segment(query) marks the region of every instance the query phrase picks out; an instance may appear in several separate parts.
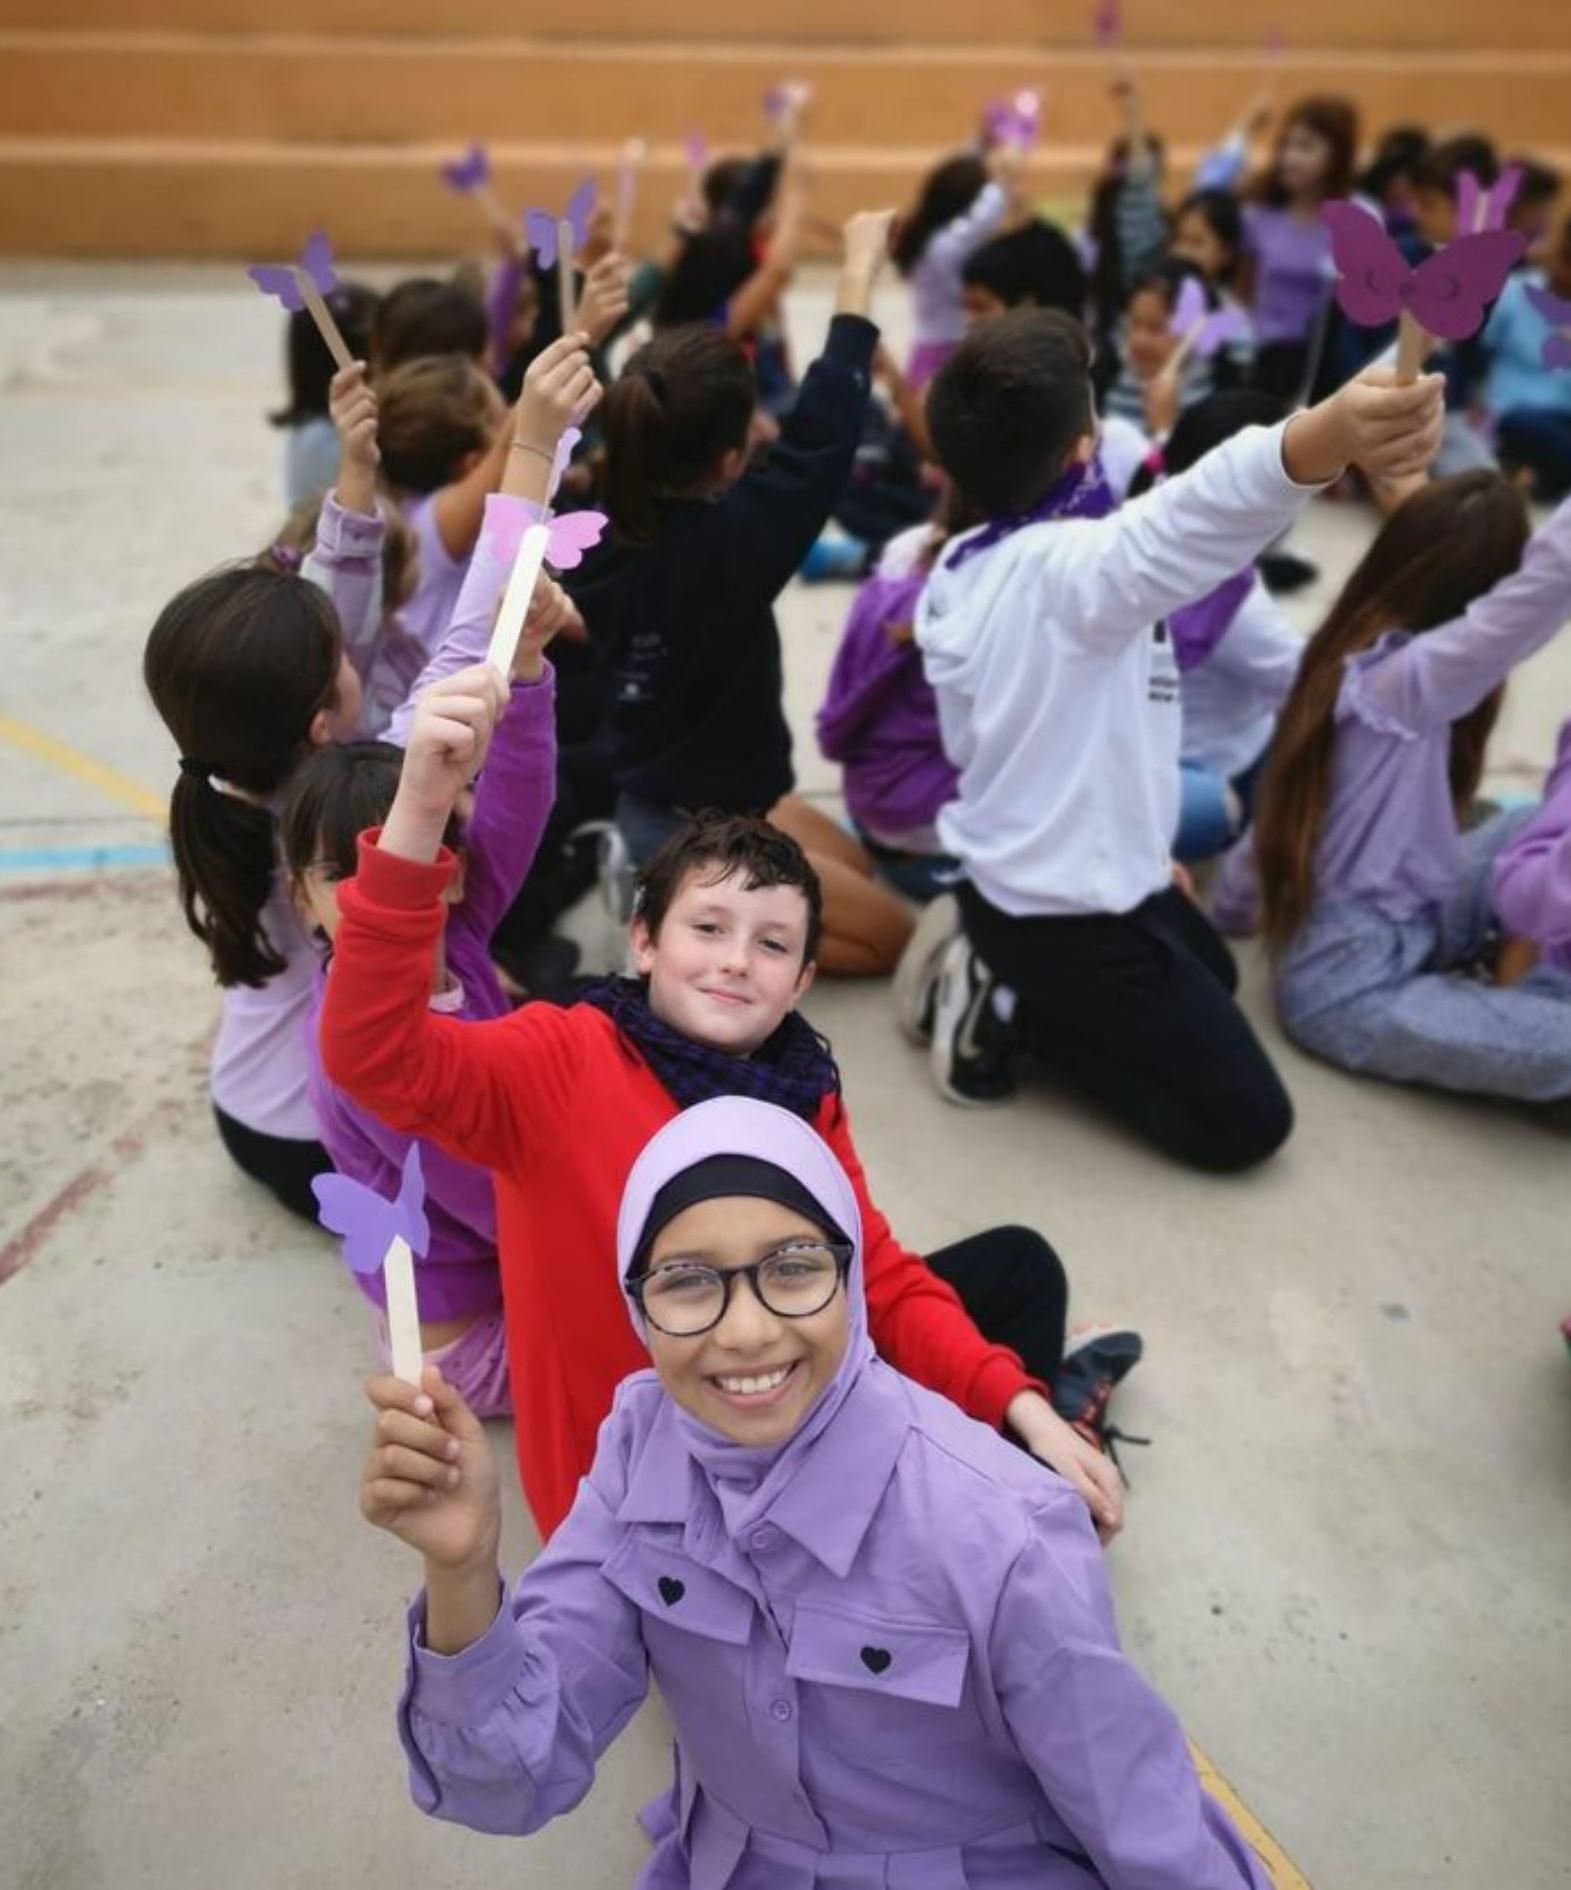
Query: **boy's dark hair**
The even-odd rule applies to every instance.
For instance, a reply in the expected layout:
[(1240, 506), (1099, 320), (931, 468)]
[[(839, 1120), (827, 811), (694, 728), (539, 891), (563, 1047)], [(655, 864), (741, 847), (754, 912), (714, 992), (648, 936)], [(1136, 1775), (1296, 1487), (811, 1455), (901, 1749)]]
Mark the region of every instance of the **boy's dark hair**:
[(1169, 435), (1156, 465), (1149, 459), (1136, 472), (1125, 495), (1132, 500), (1151, 488), (1159, 471), (1170, 478), (1191, 469), (1206, 454), (1251, 425), (1274, 426), (1286, 416), (1288, 403), (1264, 392), (1249, 388), (1216, 390), (1182, 412)]
[(374, 370), (383, 376), (404, 362), (428, 355), (462, 354), (475, 361), (483, 357), (489, 342), (488, 322), (482, 302), (463, 285), (431, 278), (410, 278), (398, 284), (383, 298), (375, 322), (372, 340)]
[[(326, 416), (329, 411), (329, 386), (337, 367), (308, 310), (300, 309), (291, 315), (286, 334), (286, 365), (289, 391), (288, 404), (267, 416), (276, 427), (294, 427), (309, 419)], [(367, 359), (380, 298), (376, 291), (359, 284), (342, 281), (325, 299), (353, 356), (357, 360)]]
[(1357, 180), (1359, 191), (1382, 204), (1396, 182), (1414, 179), (1432, 146), (1428, 132), (1419, 125), (1397, 125), (1383, 133), (1371, 159)]
[(392, 488), (419, 494), (435, 492), (453, 479), (462, 460), (470, 453), (484, 451), (490, 443), (489, 426), (492, 398), (486, 376), (467, 355), (451, 354), (413, 359), (378, 379), (378, 437), (383, 475)]
[(929, 395), (928, 422), (939, 460), (965, 498), (988, 517), (1027, 512), (1057, 479), (1073, 446), (1094, 429), (1089, 340), (1081, 323), (1058, 310), (1017, 309), (976, 327), (935, 377)]
[(1524, 157), (1510, 160), (1520, 168), (1520, 179), (1512, 201), (1512, 210), (1518, 211), (1529, 208), (1553, 205), (1559, 196), (1563, 181), (1561, 174), (1553, 168), (1533, 159)]
[[(384, 822), (395, 798), (405, 751), (384, 741), (332, 742), (315, 749), (292, 777), (279, 822), (279, 840), (289, 871), (297, 877), (313, 866), (326, 866), (335, 880), (347, 879), (357, 872), (359, 834)], [(454, 850), (461, 842), (461, 829), (455, 813), (444, 830), (443, 843)]]
[(647, 928), (651, 940), (656, 942), (672, 902), (691, 876), (702, 874), (709, 885), (738, 877), (745, 892), (783, 886), (801, 890), (808, 912), (802, 966), (815, 964), (822, 927), (822, 893), (818, 876), (795, 839), (761, 818), (708, 810), (698, 814), (655, 853), (639, 878), (635, 914)]
[(699, 490), (727, 452), (744, 447), (757, 393), (752, 367), (740, 344), (711, 326), (691, 325), (660, 331), (628, 361), (604, 402), (603, 427), (606, 446), (604, 498), (615, 536), (622, 544), (645, 545), (654, 537), (658, 499)]
[(967, 260), (963, 268), (963, 282), (985, 289), (1009, 309), (1026, 306), (1060, 310), (1078, 318), (1086, 306), (1087, 278), (1077, 252), (1061, 231), (1043, 220), (1035, 217), (1017, 229), (982, 244)]

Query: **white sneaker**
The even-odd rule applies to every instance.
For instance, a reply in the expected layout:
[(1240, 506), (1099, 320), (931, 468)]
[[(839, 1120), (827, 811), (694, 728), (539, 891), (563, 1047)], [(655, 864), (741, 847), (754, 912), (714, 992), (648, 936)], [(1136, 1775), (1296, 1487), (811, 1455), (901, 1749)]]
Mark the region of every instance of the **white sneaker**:
[(942, 959), (932, 1020), (930, 1063), (936, 1085), (945, 1098), (961, 1106), (985, 1106), (1009, 1100), (1017, 1088), (1009, 1063), (1012, 1037), (991, 1003), (996, 981), (963, 932), (951, 940)]
[(898, 1026), (909, 1041), (920, 1046), (931, 1042), (936, 989), (943, 957), (952, 940), (962, 932), (958, 901), (953, 894), (942, 894), (927, 904), (897, 965), (893, 981), (893, 997)]

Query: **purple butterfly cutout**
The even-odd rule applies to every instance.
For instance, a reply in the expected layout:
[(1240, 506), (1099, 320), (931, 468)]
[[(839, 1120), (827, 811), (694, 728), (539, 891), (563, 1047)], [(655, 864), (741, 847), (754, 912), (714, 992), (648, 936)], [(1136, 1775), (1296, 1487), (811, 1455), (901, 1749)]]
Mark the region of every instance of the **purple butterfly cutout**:
[(1508, 211), (1522, 179), (1522, 166), (1510, 165), (1501, 171), (1495, 184), (1485, 192), (1475, 174), (1465, 171), (1458, 173), (1456, 196), (1457, 230), (1461, 235), (1504, 230)]
[(1410, 267), (1374, 215), (1343, 199), (1325, 204), (1320, 213), (1329, 231), (1338, 274), (1337, 299), (1348, 319), (1361, 326), (1382, 326), (1407, 310), (1430, 335), (1457, 341), (1476, 332), (1527, 242), (1521, 232), (1495, 231), (1463, 236), (1431, 255), (1415, 269)]
[(592, 177), (581, 183), (560, 215), (542, 208), (532, 208), (526, 214), (525, 223), (528, 240), (541, 267), (548, 269), (556, 265), (558, 251), (558, 222), (563, 219), (570, 224), (573, 240), (573, 254), (581, 251), (587, 242), (588, 226), (595, 207), (596, 187)]
[(685, 161), (691, 171), (701, 172), (707, 168), (709, 157), (709, 147), (707, 141), (702, 134), (694, 132), (689, 134), (684, 138), (682, 147)]
[(1249, 321), (1243, 310), (1235, 306), (1224, 305), (1208, 312), (1206, 294), (1198, 278), (1191, 276), (1185, 278), (1177, 297), (1170, 323), (1170, 334), (1181, 341), (1191, 336), (1189, 353), (1207, 359), (1224, 345), (1247, 334)]
[(489, 181), (491, 173), (486, 147), (477, 141), (471, 145), (463, 159), (442, 164), (441, 175), (451, 189), (460, 194), (467, 194), (477, 190)]
[(1201, 283), (1196, 276), (1185, 276), (1176, 298), (1170, 321), (1170, 332), (1180, 339), (1205, 320), (1207, 312), (1207, 299)]
[(1555, 369), (1571, 369), (1571, 301), (1557, 297), (1547, 289), (1527, 286), (1524, 292), (1531, 305), (1549, 326), (1551, 331), (1545, 339), (1540, 359), (1543, 366)]
[[(548, 517), (545, 521), (548, 534), (546, 560), (556, 570), (572, 570), (581, 564), (584, 554), (600, 542), (609, 523), (607, 516), (600, 511), (582, 510)], [(515, 560), (524, 535), (533, 521), (527, 507), (494, 508), (488, 515), (485, 533), (485, 543), (490, 556), (500, 563), (511, 565)]]
[(323, 1226), (343, 1237), (343, 1256), (350, 1269), (363, 1276), (380, 1272), (386, 1251), (395, 1238), (402, 1237), (414, 1253), (423, 1257), (429, 1248), (430, 1228), (424, 1209), (425, 1192), (418, 1141), (411, 1141), (403, 1163), (402, 1179), (397, 1198), (391, 1201), (367, 1185), (334, 1173), (317, 1176), (310, 1184), (318, 1202), (318, 1218)]
[(1091, 21), (1093, 37), (1098, 44), (1104, 47), (1116, 46), (1122, 37), (1122, 20), (1119, 0), (1099, 0), (1092, 10)]
[(334, 269), (331, 246), (324, 232), (317, 231), (308, 239), (297, 265), (251, 265), (246, 273), (264, 294), (275, 296), (286, 310), (296, 313), (305, 306), (295, 272), (296, 266), (305, 273), (323, 297), (330, 295), (338, 286), (338, 278)]

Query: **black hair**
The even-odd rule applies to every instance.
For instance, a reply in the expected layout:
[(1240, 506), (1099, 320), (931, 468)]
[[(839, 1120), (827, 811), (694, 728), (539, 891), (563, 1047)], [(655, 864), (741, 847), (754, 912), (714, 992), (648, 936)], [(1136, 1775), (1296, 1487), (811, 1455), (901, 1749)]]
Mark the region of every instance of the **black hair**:
[(1426, 129), (1416, 125), (1398, 125), (1383, 133), (1371, 159), (1357, 180), (1358, 191), (1383, 205), (1394, 185), (1401, 181), (1415, 178), (1431, 147), (1431, 141)]
[(1057, 310), (1018, 309), (975, 327), (936, 376), (929, 391), (928, 422), (938, 458), (963, 497), (989, 517), (1024, 512), (1037, 502), (1061, 472), (1070, 450), (1094, 429), (1090, 342), (1081, 323)]
[(630, 358), (604, 402), (603, 426), (605, 441), (604, 500), (617, 540), (633, 545), (649, 544), (654, 534), (659, 499), (698, 491), (727, 452), (744, 447), (757, 394), (752, 367), (741, 345), (714, 327), (695, 324), (659, 332)]
[[(300, 309), (291, 314), (286, 331), (287, 404), (267, 416), (275, 427), (292, 427), (329, 413), (329, 386), (337, 367), (308, 310)], [(368, 360), (372, 330), (380, 300), (375, 291), (357, 283), (341, 282), (324, 299), (338, 325), (353, 358)]]
[[(285, 968), (285, 959), (267, 933), (262, 917), (272, 891), (275, 862), (274, 817), (265, 802), (280, 791), (305, 752), (315, 715), (336, 704), (343, 639), (332, 602), (315, 583), (251, 565), (217, 570), (185, 587), (161, 611), (144, 649), (143, 678), (156, 709), (175, 739), (182, 760), (170, 804), (170, 834), (184, 916), (192, 932), (205, 943), (219, 984), (260, 986)], [(214, 788), (213, 777), (252, 798)]]
[[(383, 740), (328, 744), (316, 749), (293, 775), (279, 820), (279, 839), (288, 870), (297, 877), (313, 866), (324, 865), (334, 880), (350, 878), (357, 869), (359, 835), (384, 822), (394, 800), (404, 760), (404, 751)], [(449, 821), (443, 843), (455, 848), (460, 835), (456, 813)]]
[(385, 375), (403, 363), (424, 356), (458, 354), (477, 361), (483, 357), (489, 344), (489, 327), (485, 309), (476, 294), (461, 284), (430, 278), (409, 278), (395, 286), (383, 300), (377, 314), (372, 340), (372, 362), (377, 375)]
[[(1232, 388), (1212, 392), (1182, 412), (1161, 450), (1160, 472), (1170, 477), (1185, 472), (1209, 452), (1250, 425), (1272, 426), (1284, 419), (1288, 404), (1274, 396), (1252, 388)], [(1135, 498), (1154, 484), (1158, 468), (1149, 461), (1138, 469), (1128, 488), (1127, 498)]]
[(702, 873), (708, 885), (738, 877), (745, 892), (784, 886), (800, 890), (808, 909), (803, 958), (804, 967), (815, 963), (822, 929), (822, 891), (818, 876), (796, 840), (762, 818), (706, 810), (668, 839), (647, 864), (639, 880), (635, 911), (655, 943), (671, 904), (690, 877)]
[(1086, 305), (1087, 277), (1074, 245), (1055, 226), (1035, 217), (1018, 228), (980, 245), (963, 264), (962, 282), (985, 289), (1008, 309), (1023, 306), (1058, 309), (1079, 319)]
[(1431, 146), (1416, 169), (1415, 182), (1418, 188), (1454, 199), (1458, 180), (1463, 172), (1473, 173), (1482, 189), (1490, 189), (1498, 179), (1500, 167), (1497, 149), (1489, 137), (1476, 133), (1463, 133)]
[(1170, 255), (1165, 256), (1142, 271), (1133, 281), (1129, 290), (1129, 302), (1137, 295), (1153, 290), (1160, 294), (1171, 313), (1176, 307), (1185, 282), (1194, 281), (1203, 293), (1208, 313), (1219, 305), (1216, 291), (1197, 267), (1186, 259)]
[(1184, 217), (1191, 214), (1199, 216), (1229, 253), (1230, 259), (1214, 280), (1230, 288), (1237, 276), (1244, 250), (1244, 228), (1241, 202), (1231, 191), (1209, 188), (1193, 191), (1180, 202), (1174, 217), (1174, 231)]
[(921, 259), (934, 235), (966, 212), (989, 182), (990, 172), (983, 158), (969, 151), (950, 156), (935, 166), (925, 179), (914, 211), (901, 222), (892, 251), (893, 261), (901, 276), (909, 276)]

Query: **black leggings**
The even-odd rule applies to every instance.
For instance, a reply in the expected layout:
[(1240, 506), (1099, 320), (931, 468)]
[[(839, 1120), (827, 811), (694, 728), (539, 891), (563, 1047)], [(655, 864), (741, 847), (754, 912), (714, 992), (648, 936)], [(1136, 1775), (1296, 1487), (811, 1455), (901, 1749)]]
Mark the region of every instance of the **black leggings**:
[(1291, 1102), (1270, 1060), (1234, 1001), (1237, 970), (1226, 945), (1194, 903), (1175, 889), (1165, 889), (1126, 914), (1020, 918), (996, 910), (967, 883), (958, 890), (968, 938), (995, 977), (1016, 992), (1020, 1038), (1044, 1061), (1155, 1146), (1191, 1166), (1214, 1172), (1240, 1171), (1266, 1158), (1285, 1142), (1294, 1121)]
[(1069, 1285), (1058, 1255), (1038, 1233), (1020, 1226), (1001, 1226), (967, 1238), (926, 1257), (932, 1271), (954, 1288), (979, 1332), (992, 1343), (1007, 1346), (1018, 1354), (1028, 1374), (1051, 1387), (1063, 1358)]
[(315, 1224), (317, 1220), (317, 1202), (309, 1184), (317, 1175), (332, 1172), (333, 1164), (324, 1147), (318, 1142), (271, 1136), (248, 1128), (214, 1105), (214, 1112), (220, 1137), (231, 1158), (246, 1174), (269, 1190), (286, 1209)]

